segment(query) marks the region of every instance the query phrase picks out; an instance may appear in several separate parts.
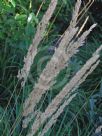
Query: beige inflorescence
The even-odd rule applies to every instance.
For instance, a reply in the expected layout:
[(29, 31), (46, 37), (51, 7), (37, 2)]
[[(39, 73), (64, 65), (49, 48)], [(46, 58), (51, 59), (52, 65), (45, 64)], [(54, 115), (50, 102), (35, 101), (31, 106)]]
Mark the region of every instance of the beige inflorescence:
[[(74, 90), (78, 88), (81, 83), (85, 81), (88, 75), (92, 73), (99, 63), (99, 57), (100, 57), (99, 53), (102, 49), (102, 46), (99, 47), (93, 55), (84, 65), (72, 78), (63, 88), (60, 92), (60, 93), (55, 96), (44, 112), (38, 111), (40, 110), (35, 108), (36, 106), (40, 101), (43, 95), (44, 94), (52, 87), (55, 82), (55, 79), (60, 72), (62, 70), (67, 66), (68, 68), (68, 61), (69, 63), (71, 57), (76, 54), (79, 50), (79, 47), (83, 46), (85, 42), (85, 40), (90, 33), (96, 26), (96, 24), (93, 24), (89, 29), (82, 33), (82, 30), (87, 21), (87, 18), (80, 29), (77, 25), (77, 23), (78, 17), (81, 4), (81, 0), (77, 0), (74, 10), (73, 9), (72, 19), (68, 27), (62, 36), (58, 48), (56, 48), (54, 53), (50, 61), (49, 61), (44, 69), (41, 74), (37, 82), (34, 86), (33, 89), (25, 101), (23, 107), (23, 115), (25, 118), (23, 122), (23, 128), (26, 128), (29, 124), (33, 118), (35, 118), (34, 123), (33, 121), (29, 134), (26, 136), (33, 136), (39, 129), (44, 123), (45, 125), (41, 133), (39, 133), (39, 136), (44, 136), (44, 135), (53, 124), (56, 123), (57, 119), (63, 111), (64, 109), (72, 100), (77, 94), (74, 93)], [(19, 70), (18, 78), (21, 79), (23, 78), (22, 87), (25, 83), (29, 74), (31, 66), (33, 62), (34, 58), (37, 53), (37, 47), (43, 38), (45, 36), (43, 35), (51, 17), (55, 9), (57, 4), (57, 0), (51, 0), (51, 2), (49, 5), (49, 7), (46, 12), (41, 21), (38, 25), (36, 34), (32, 44), (29, 49), (26, 57), (24, 63), (25, 61), (24, 66), (20, 72)]]

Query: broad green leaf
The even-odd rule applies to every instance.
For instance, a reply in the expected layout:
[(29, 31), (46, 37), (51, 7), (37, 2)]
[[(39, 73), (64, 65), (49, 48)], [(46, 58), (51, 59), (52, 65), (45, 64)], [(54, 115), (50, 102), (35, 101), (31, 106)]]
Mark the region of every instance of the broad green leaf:
[(21, 14), (16, 14), (15, 19), (18, 20), (23, 20), (27, 19), (27, 15), (23, 14), (19, 15)]
[(16, 5), (16, 4), (14, 0), (9, 0), (9, 3), (10, 1), (14, 8)]
[(28, 23), (29, 23), (34, 20), (37, 25), (38, 23), (38, 19), (35, 15), (34, 13), (30, 13), (28, 17), (28, 21), (27, 19)]

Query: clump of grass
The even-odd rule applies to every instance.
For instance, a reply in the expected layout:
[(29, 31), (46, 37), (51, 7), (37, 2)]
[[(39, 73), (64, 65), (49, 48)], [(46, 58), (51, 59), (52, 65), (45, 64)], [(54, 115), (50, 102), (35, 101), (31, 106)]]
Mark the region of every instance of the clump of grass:
[[(69, 41), (69, 44), (62, 42), (67, 40), (67, 35), (68, 30), (66, 29), (69, 21), (70, 16), (68, 12), (72, 6), (70, 5), (72, 1), (57, 1), (60, 3), (57, 6), (61, 12), (55, 15), (54, 20), (52, 15), (51, 21), (55, 22), (54, 24), (49, 22), (49, 28), (53, 27), (54, 29), (49, 32), (54, 36), (50, 37), (44, 37), (44, 40), (39, 43), (41, 43), (37, 49), (37, 50), (31, 73), (31, 77), (26, 85), (22, 84), (24, 88), (20, 90), (20, 84), (18, 84), (16, 76), (18, 72), (18, 67), (22, 67), (22, 61), (26, 51), (28, 47), (31, 42), (31, 36), (33, 40), (33, 38), (36, 28), (35, 28), (38, 23), (38, 18), (42, 18), (41, 17), (51, 0), (44, 2), (39, 6), (42, 1), (35, 1), (33, 6), (31, 1), (26, 2), (22, 0), (23, 1), (8, 1), (1, 1), (0, 6), (4, 3), (3, 8), (0, 8), (1, 14), (0, 28), (3, 33), (0, 34), (0, 43), (2, 51), (0, 55), (0, 73), (1, 77), (0, 82), (0, 104), (1, 102), (0, 111), (0, 135), (5, 136), (17, 135), (21, 136), (29, 134), (33, 135), (34, 133), (32, 131), (34, 128), (34, 132), (38, 134), (35, 135), (52, 135), (61, 136), (66, 135), (70, 136), (75, 135), (81, 136), (80, 135), (86, 136), (91, 134), (93, 130), (93, 123), (87, 117), (87, 113), (89, 109), (87, 108), (89, 99), (90, 99), (89, 95), (90, 93), (98, 90), (99, 86), (97, 83), (99, 82), (101, 74), (101, 65), (98, 66), (91, 76), (87, 76), (96, 68), (99, 62), (99, 58), (96, 57), (95, 60), (90, 64), (94, 64), (86, 72), (79, 84), (84, 81), (86, 77), (88, 77), (81, 87), (81, 89), (76, 89), (79, 85), (76, 86), (75, 90), (73, 89), (69, 91), (68, 95), (61, 97), (62, 101), (61, 99), (57, 108), (57, 103), (52, 106), (53, 113), (49, 114), (51, 104), (52, 104), (70, 82), (76, 75), (76, 71), (81, 70), (81, 68), (91, 56), (92, 52), (93, 52), (98, 48), (100, 44), (98, 38), (98, 34), (92, 33), (95, 37), (91, 43), (87, 42), (88, 49), (86, 49), (86, 45), (80, 48), (80, 43), (84, 41), (83, 37), (88, 35), (91, 29), (93, 29), (94, 25), (86, 32), (82, 34), (82, 30), (86, 23), (88, 18), (87, 17), (81, 28), (78, 27), (79, 18), (76, 24), (75, 29), (72, 24), (73, 32), (69, 31), (75, 36)], [(65, 53), (70, 55), (65, 55), (60, 56), (61, 54), (56, 57), (61, 58), (64, 56), (63, 63), (60, 63), (60, 58), (58, 63), (55, 61), (56, 64), (60, 64), (64, 67), (57, 67), (57, 70), (54, 69), (55, 73), (56, 74), (52, 75), (50, 70), (46, 71), (46, 66), (51, 60), (53, 56), (57, 52), (58, 54), (57, 48), (61, 47), (61, 43), (66, 46), (66, 51)], [(23, 126), (22, 128), (22, 108), (25, 104), (23, 103), (26, 98), (27, 101), (30, 97), (27, 99), (28, 95), (32, 97), (30, 94), (31, 90), (35, 90), (36, 84), (38, 87), (38, 100), (34, 95), (34, 104), (32, 107), (32, 112), (27, 115), (23, 121)], [(56, 37), (60, 37), (57, 43), (57, 47), (55, 42), (53, 53), (49, 54), (48, 49), (51, 42), (51, 45)], [(47, 78), (43, 77), (43, 79), (39, 77), (41, 77), (42, 73), (46, 76), (46, 72), (50, 73), (51, 79), (51, 84), (48, 79), (49, 86), (44, 87), (47, 83)], [(78, 56), (71, 57), (73, 53), (77, 53), (76, 49), (79, 51)], [(38, 8), (42, 6), (37, 13), (37, 7), (32, 8), (38, 2)], [(29, 17), (32, 17), (31, 22), (27, 22)], [(65, 31), (65, 35), (55, 36), (61, 34)], [(78, 59), (82, 62), (78, 65)], [(26, 109), (29, 113), (29, 105)], [(43, 59), (45, 62), (47, 59), (47, 63), (43, 63)], [(40, 91), (39, 87), (42, 83), (41, 89)], [(46, 113), (50, 115), (45, 117)], [(77, 61), (73, 61), (74, 57)], [(24, 129), (23, 127), (27, 127), (29, 128)], [(36, 26), (35, 24), (33, 21), (36, 21)], [(80, 17), (81, 11), (78, 16)], [(35, 125), (36, 121), (38, 126)], [(96, 56), (99, 54), (96, 52)], [(37, 68), (35, 67), (37, 62)], [(60, 71), (57, 74), (56, 71)], [(84, 8), (86, 9), (86, 4)], [(99, 36), (101, 39), (101, 34)], [(38, 14), (31, 13), (33, 12)], [(92, 37), (89, 39), (92, 40)], [(44, 119), (41, 118), (44, 116)], [(57, 16), (57, 20), (55, 20)], [(42, 36), (46, 36), (45, 34)]]
[[(61, 111), (59, 111), (60, 114), (57, 113), (57, 115), (55, 114), (56, 119), (53, 118), (53, 114), (58, 110), (59, 110), (59, 107), (63, 102), (68, 95), (74, 90), (83, 82), (84, 82), (88, 75), (93, 72), (93, 71), (99, 63), (99, 53), (102, 48), (101, 46), (95, 53), (94, 53), (92, 58), (89, 59), (86, 63), (76, 74), (62, 90), (52, 101), (45, 110), (46, 111), (42, 113), (41, 111), (37, 112), (35, 109), (36, 106), (39, 102), (42, 97), (47, 91), (54, 83), (55, 82), (54, 80), (56, 76), (60, 73), (60, 71), (66, 67), (66, 62), (69, 62), (70, 58), (80, 50), (77, 49), (83, 45), (86, 38), (96, 25), (97, 24), (92, 25), (89, 30), (85, 31), (80, 37), (78, 37), (84, 26), (87, 21), (87, 19), (81, 28), (76, 27), (78, 18), (78, 15), (81, 3), (81, 0), (78, 0), (75, 6), (74, 13), (73, 11), (72, 19), (69, 26), (65, 32), (62, 36), (58, 48), (56, 48), (54, 53), (50, 61), (49, 61), (39, 77), (38, 82), (34, 85), (33, 90), (25, 101), (23, 111), (23, 115), (25, 118), (24, 122), (23, 123), (23, 127), (27, 127), (30, 121), (34, 118), (35, 118), (35, 120), (31, 127), (31, 130), (29, 134), (27, 135), (32, 136), (37, 132), (41, 125), (43, 125), (52, 115), (52, 124), (50, 124), (50, 128), (54, 122), (55, 123), (58, 116), (63, 112), (63, 108), (61, 108)], [(29, 55), (32, 56), (31, 53), (34, 50), (29, 50), (28, 53), (28, 61), (30, 65), (27, 65), (26, 70), (25, 68), (24, 73), (27, 69), (28, 73), (28, 74), (35, 55), (30, 59)], [(38, 26), (37, 32), (39, 35), (39, 24)], [(43, 133), (44, 134), (47, 128), (46, 126)], [(66, 105), (66, 102), (65, 102), (62, 107)], [(71, 100), (67, 101), (67, 106), (68, 104), (68, 103)], [(26, 81), (24, 77), (24, 82)], [(37, 55), (37, 50), (35, 50), (36, 52)], [(26, 80), (28, 75), (27, 73)], [(40, 117), (40, 122), (39, 120)]]
[(25, 83), (29, 74), (30, 69), (33, 62), (35, 55), (36, 57), (37, 52), (37, 48), (42, 39), (43, 39), (45, 31), (50, 19), (51, 19), (53, 13), (55, 9), (57, 4), (57, 0), (51, 0), (51, 2), (49, 6), (49, 7), (43, 17), (41, 21), (38, 25), (37, 27), (37, 31), (33, 40), (33, 42), (29, 48), (29, 50), (27, 54), (27, 57), (24, 58), (24, 64), (25, 62), (24, 66), (21, 71), (19, 71), (18, 75), (18, 79), (23, 80), (22, 85), (23, 87)]

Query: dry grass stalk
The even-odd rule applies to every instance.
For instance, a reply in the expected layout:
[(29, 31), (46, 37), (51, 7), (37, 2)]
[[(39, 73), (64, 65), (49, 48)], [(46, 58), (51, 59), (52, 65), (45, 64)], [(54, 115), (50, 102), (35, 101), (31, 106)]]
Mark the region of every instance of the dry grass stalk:
[(63, 104), (64, 105), (61, 105), (57, 112), (56, 112), (45, 126), (42, 131), (38, 136), (44, 136), (47, 132), (52, 126), (54, 124), (55, 124), (58, 118), (64, 110), (64, 109), (68, 104), (69, 106), (69, 104), (76, 95), (77, 94), (72, 94), (74, 95), (70, 96), (70, 98), (66, 100), (65, 101)]
[(23, 128), (27, 128), (27, 127), (31, 120), (35, 118), (36, 115), (40, 117), (42, 113), (41, 111), (36, 111), (38, 112), (33, 112), (33, 113), (29, 115), (31, 116), (29, 116), (23, 120), (23, 122), (22, 126)]
[[(67, 61), (67, 57), (65, 55), (65, 50), (64, 52), (60, 51), (62, 50), (58, 51), (60, 49), (56, 50), (54, 55), (50, 61), (46, 66), (42, 73), (41, 74), (39, 80), (38, 78), (38, 83), (36, 83), (33, 90), (29, 95), (29, 96), (26, 100), (24, 106), (24, 114), (22, 115), (26, 116), (34, 110), (34, 108), (41, 98), (41, 97), (46, 91), (47, 90), (53, 85), (53, 80), (60, 71), (60, 70), (64, 68), (66, 64), (65, 62)], [(64, 41), (60, 43), (63, 44), (61, 43), (65, 44), (66, 40), (64, 39), (66, 39), (64, 36), (63, 40)]]
[(31, 132), (27, 135), (29, 136), (33, 136), (37, 131), (42, 124), (54, 114), (59, 107), (62, 102), (66, 97), (66, 96), (68, 97), (72, 91), (73, 90), (77, 88), (87, 77), (96, 67), (99, 63), (99, 55), (100, 57), (99, 53), (102, 49), (102, 44), (93, 55), (86, 63), (76, 74), (69, 82), (62, 90), (52, 101), (48, 106), (45, 111), (45, 112), (41, 114), (40, 118), (38, 117), (36, 117), (36, 119), (33, 124), (31, 128)]
[(70, 28), (72, 28), (76, 27), (77, 22), (78, 18), (79, 11), (81, 4), (81, 0), (77, 0), (77, 2), (75, 6), (75, 8), (72, 15), (72, 19), (70, 23)]
[[(42, 132), (39, 133), (39, 136), (44, 136), (51, 127), (56, 123), (58, 118), (64, 110), (64, 108), (68, 105), (69, 105), (72, 100), (76, 95), (78, 93), (76, 93), (74, 94), (68, 98), (67, 97), (67, 101), (66, 99), (65, 101), (60, 107), (57, 111), (48, 122), (44, 127), (42, 131)], [(97, 61), (91, 68), (88, 72), (86, 75), (85, 73), (85, 75), (82, 80), (81, 80), (79, 84), (83, 83), (87, 77), (89, 75), (93, 72), (98, 65), (100, 61)]]
[[(78, 29), (79, 28), (73, 28), (73, 26), (75, 27), (76, 22), (78, 14), (78, 8), (80, 7), (81, 1), (77, 1), (76, 5), (79, 5), (74, 7), (76, 7), (75, 10), (77, 9), (77, 17), (76, 14), (72, 17), (72, 20), (69, 27), (68, 28), (65, 32), (61, 41), (58, 48), (56, 49), (54, 54), (51, 60), (47, 65), (41, 74), (40, 78), (39, 78), (38, 82), (34, 87), (33, 91), (29, 94), (29, 96), (26, 100), (24, 104), (24, 109), (23, 116), (27, 116), (32, 113), (33, 113), (34, 109), (36, 105), (40, 100), (43, 94), (53, 85), (53, 81), (54, 79), (60, 71), (61, 70), (65, 67), (67, 61), (69, 61), (72, 56), (76, 53), (77, 53), (79, 47), (83, 45), (84, 41), (85, 40), (87, 36), (90, 32), (96, 25), (95, 24), (91, 26), (89, 30), (83, 33), (81, 37), (75, 42), (76, 41), (69, 42), (72, 40), (76, 33)], [(67, 55), (65, 51), (67, 46), (68, 46), (68, 50)], [(75, 12), (76, 11), (72, 12), (75, 13)], [(75, 18), (75, 23), (74, 21)], [(49, 70), (50, 68), (50, 72)], [(24, 126), (26, 126), (25, 124)]]
[[(58, 49), (56, 49), (55, 53), (51, 60), (47, 65), (46, 67), (41, 74), (40, 78), (39, 78), (38, 82), (35, 86), (33, 90), (30, 94), (28, 98), (26, 99), (24, 107), (24, 114), (22, 115), (26, 116), (30, 113), (33, 112), (34, 108), (39, 101), (40, 101), (41, 97), (46, 91), (47, 90), (53, 85), (53, 82), (52, 82), (57, 75), (60, 71), (61, 70), (65, 67), (66, 64), (75, 53), (77, 53), (78, 50), (77, 49), (81, 46), (83, 45), (84, 41), (85, 40), (87, 36), (90, 32), (95, 26), (96, 25), (92, 25), (88, 31), (84, 32), (82, 36), (75, 42), (73, 41), (69, 44), (68, 49), (67, 55), (65, 51), (66, 50), (66, 46), (64, 45), (68, 45), (69, 41), (67, 40), (69, 39), (71, 40), (76, 32), (78, 30), (73, 28), (74, 32), (72, 30), (70, 33), (70, 38), (69, 35), (69, 31), (66, 31), (65, 36), (63, 37)], [(66, 38), (69, 37), (68, 39)], [(49, 70), (50, 68), (50, 72)]]
[[(44, 70), (41, 75), (39, 79), (37, 84), (35, 85), (33, 90), (26, 101), (25, 100), (24, 109), (24, 114), (22, 115), (26, 116), (30, 113), (33, 112), (34, 106), (35, 108), (36, 103), (38, 103), (41, 97), (46, 91), (53, 83), (50, 81), (53, 81), (54, 77), (59, 73), (59, 71), (65, 67), (67, 58), (68, 58), (65, 53), (65, 46), (68, 45), (68, 44), (75, 35), (78, 29), (79, 28), (74, 28), (77, 20), (79, 10), (81, 3), (81, 2), (82, 1), (78, 0), (75, 7), (75, 11), (74, 9), (72, 20), (69, 27), (68, 28), (65, 32), (63, 37), (59, 45), (59, 47), (55, 52), (55, 53), (52, 58), (50, 62), (49, 62)], [(50, 68), (50, 72), (49, 70)]]
[(30, 71), (31, 66), (33, 62), (34, 58), (37, 53), (37, 48), (42, 39), (43, 39), (46, 28), (48, 25), (49, 21), (51, 18), (55, 9), (57, 4), (57, 0), (51, 0), (51, 4), (50, 2), (49, 7), (43, 17), (41, 21), (38, 25), (37, 27), (37, 31), (34, 38), (32, 43), (29, 48), (27, 55), (24, 59), (24, 65), (22, 69), (18, 72), (18, 78), (19, 80), (23, 79), (22, 84), (21, 82), (22, 87), (24, 86)]
[(83, 45), (87, 36), (88, 36), (93, 29), (94, 28), (96, 27), (96, 24), (94, 24), (88, 29), (90, 30), (85, 31), (75, 42), (74, 40), (68, 45), (67, 50), (67, 54), (69, 55), (68, 58), (70, 58), (70, 54), (72, 58), (72, 54), (75, 54), (79, 51), (77, 49)]
[[(49, 64), (48, 62), (48, 64), (42, 73), (39, 79), (37, 84), (35, 85), (34, 89), (29, 96), (29, 97), (25, 102), (25, 108), (24, 106), (25, 111), (24, 116), (25, 116), (32, 111), (33, 111), (33, 110), (35, 106), (39, 101), (41, 97), (46, 91), (46, 90), (50, 88), (51, 85), (52, 87), (53, 82), (51, 82), (54, 78), (59, 72), (59, 71), (65, 67), (65, 63), (66, 61), (60, 53), (59, 51), (60, 56), (57, 56), (57, 58), (61, 58), (56, 60), (55, 55), (51, 60)], [(58, 61), (61, 60), (61, 62)], [(50, 68), (50, 72), (49, 70)], [(27, 111), (26, 109), (27, 107)], [(64, 63), (61, 63), (62, 62)]]

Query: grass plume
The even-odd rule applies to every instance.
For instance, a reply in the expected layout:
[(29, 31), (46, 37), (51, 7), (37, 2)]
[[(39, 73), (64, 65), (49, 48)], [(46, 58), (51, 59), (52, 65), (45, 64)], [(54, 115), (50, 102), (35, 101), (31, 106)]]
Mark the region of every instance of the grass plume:
[(76, 74), (62, 90), (52, 101), (48, 106), (45, 111), (45, 112), (40, 115), (40, 117), (38, 116), (37, 115), (36, 119), (33, 124), (31, 128), (31, 130), (30, 134), (27, 135), (29, 136), (33, 136), (44, 122), (52, 116), (53, 116), (53, 115), (56, 111), (57, 109), (58, 111), (59, 107), (64, 99), (69, 96), (71, 95), (69, 94), (71, 94), (73, 90), (77, 89), (82, 82), (84, 82), (88, 75), (93, 72), (94, 69), (96, 68), (100, 61), (99, 62), (99, 57), (100, 57), (99, 53), (102, 49), (102, 46), (99, 46), (101, 47), (97, 49), (97, 50), (93, 55)]
[(37, 27), (37, 31), (35, 35), (32, 43), (29, 48), (27, 55), (24, 59), (24, 65), (22, 69), (20, 71), (19, 69), (18, 75), (18, 79), (23, 81), (22, 82), (21, 84), (23, 88), (23, 86), (24, 86), (29, 74), (31, 66), (32, 66), (35, 55), (36, 57), (37, 52), (37, 48), (40, 43), (44, 37), (44, 34), (49, 23), (49, 21), (51, 18), (53, 14), (57, 4), (57, 0), (51, 0), (51, 3), (50, 3), (48, 8), (41, 21), (38, 25)]

